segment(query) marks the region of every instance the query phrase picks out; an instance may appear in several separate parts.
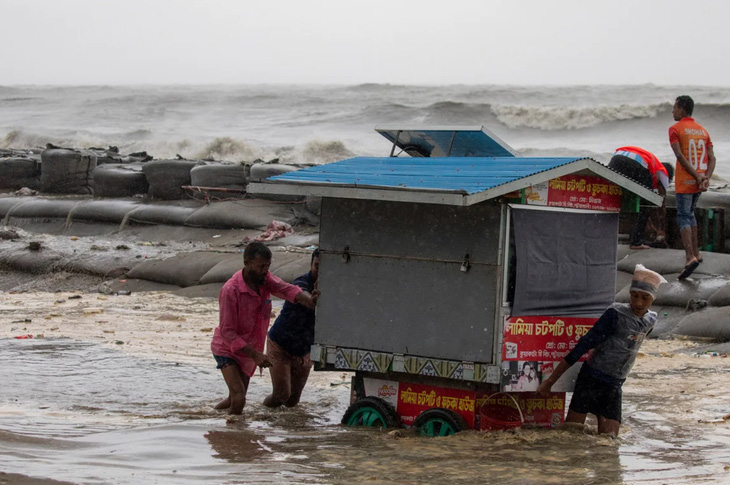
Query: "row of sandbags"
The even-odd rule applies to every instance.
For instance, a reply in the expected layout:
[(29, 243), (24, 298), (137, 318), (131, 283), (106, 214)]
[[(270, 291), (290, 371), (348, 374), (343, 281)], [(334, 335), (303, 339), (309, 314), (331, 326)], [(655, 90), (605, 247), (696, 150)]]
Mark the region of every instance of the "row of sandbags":
[[(42, 151), (39, 157), (17, 155), (0, 159), (0, 187), (15, 190), (25, 187), (47, 193), (70, 194), (92, 194), (98, 197), (127, 197), (142, 194), (154, 199), (167, 200), (185, 199), (195, 195), (195, 188), (188, 191), (182, 187), (203, 187), (197, 192), (218, 197), (231, 192), (243, 194), (249, 180), (262, 181), (270, 176), (296, 170), (295, 166), (277, 164), (234, 162), (217, 162), (180, 159), (140, 160), (131, 162), (115, 163), (107, 150), (103, 156), (107, 158), (104, 164), (99, 164), (99, 155), (92, 150), (74, 150), (54, 147)], [(210, 190), (210, 188), (225, 189), (221, 191)]]
[[(224, 283), (236, 272), (241, 270), (243, 266), (243, 258), (242, 253), (191, 252), (179, 254), (167, 259), (143, 262), (135, 266), (125, 274), (127, 278), (151, 281), (182, 287), (186, 287), (216, 283)], [(272, 265), (270, 269), (272, 273), (289, 282), (308, 271), (311, 259), (311, 251), (300, 250), (294, 251), (273, 247)]]
[(630, 302), (630, 284), (636, 264), (641, 264), (663, 275), (668, 282), (660, 286), (652, 307), (659, 317), (652, 333), (652, 337), (665, 337), (673, 335), (719, 339), (730, 339), (730, 271), (730, 254), (707, 252), (702, 252), (703, 261), (690, 277), (684, 280), (677, 280), (685, 264), (685, 254), (683, 250), (664, 249), (631, 250), (626, 246), (619, 246), (616, 288), (616, 302)]
[(285, 204), (267, 200), (243, 199), (215, 202), (208, 204), (196, 201), (148, 203), (130, 200), (87, 199), (83, 200), (42, 198), (38, 197), (0, 197), (0, 221), (4, 224), (33, 230), (31, 226), (40, 222), (49, 225), (67, 227), (76, 222), (118, 224), (120, 229), (132, 224), (185, 226), (192, 227), (230, 229), (264, 229), (274, 220), (295, 224), (299, 221), (313, 222), (316, 217), (308, 209), (308, 204)]

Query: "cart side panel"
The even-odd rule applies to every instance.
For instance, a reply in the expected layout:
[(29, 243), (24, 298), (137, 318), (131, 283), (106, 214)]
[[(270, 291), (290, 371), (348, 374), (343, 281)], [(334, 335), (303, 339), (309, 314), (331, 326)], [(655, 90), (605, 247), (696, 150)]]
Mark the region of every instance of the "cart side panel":
[[(495, 307), (503, 268), (497, 264), (500, 213), (497, 205), (468, 208), (453, 208), (392, 202), (325, 200), (322, 210), (320, 273), (319, 287), (323, 295), (318, 303), (315, 340), (317, 344), (462, 361), (490, 362), (494, 361)], [(469, 271), (461, 271), (463, 259), (469, 253)], [(347, 245), (350, 253), (344, 257), (343, 250)]]
[(329, 250), (342, 251), (346, 245), (354, 252), (403, 257), (435, 259), (462, 259), (467, 252), (471, 261), (497, 265), (499, 256), (498, 245), (500, 229), (501, 207), (499, 203), (487, 202), (465, 207), (400, 202), (323, 198), (321, 213), (320, 247)]

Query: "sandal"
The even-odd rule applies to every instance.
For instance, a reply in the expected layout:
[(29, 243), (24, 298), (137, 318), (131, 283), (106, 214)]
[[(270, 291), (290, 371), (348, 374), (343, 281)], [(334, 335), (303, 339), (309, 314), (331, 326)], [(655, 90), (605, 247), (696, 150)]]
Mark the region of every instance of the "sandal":
[(697, 267), (699, 266), (700, 262), (695, 260), (684, 267), (683, 271), (681, 273), (678, 278), (678, 280), (683, 280), (690, 276)]

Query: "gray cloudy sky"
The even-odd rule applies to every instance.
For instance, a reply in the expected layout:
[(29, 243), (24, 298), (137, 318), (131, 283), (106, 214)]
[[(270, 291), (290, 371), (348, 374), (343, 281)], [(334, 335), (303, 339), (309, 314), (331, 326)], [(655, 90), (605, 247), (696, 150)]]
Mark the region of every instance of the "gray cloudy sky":
[(725, 61), (730, 3), (725, 0), (603, 0), (482, 1), (472, 0), (281, 0), (0, 0), (3, 40), (0, 85), (25, 84), (303, 83), (514, 84), (642, 84), (730, 86), (730, 64)]

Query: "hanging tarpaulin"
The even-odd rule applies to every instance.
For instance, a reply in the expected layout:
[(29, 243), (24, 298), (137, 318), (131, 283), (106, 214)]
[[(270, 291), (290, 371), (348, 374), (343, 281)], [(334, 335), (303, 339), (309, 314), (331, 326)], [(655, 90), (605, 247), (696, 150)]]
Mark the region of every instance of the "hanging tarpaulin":
[(533, 315), (582, 316), (600, 315), (614, 300), (615, 292), (618, 214), (562, 210), (553, 210), (513, 207), (511, 211), (516, 255), (515, 292), (511, 316)]

